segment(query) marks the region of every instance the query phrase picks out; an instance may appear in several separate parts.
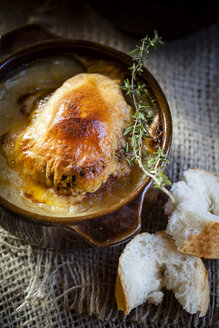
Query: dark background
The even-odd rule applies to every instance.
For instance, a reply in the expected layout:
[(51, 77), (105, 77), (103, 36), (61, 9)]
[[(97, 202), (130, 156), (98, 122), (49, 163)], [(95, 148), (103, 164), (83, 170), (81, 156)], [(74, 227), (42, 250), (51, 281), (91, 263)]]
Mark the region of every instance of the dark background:
[[(86, 16), (89, 20), (87, 13), (92, 11), (94, 15), (101, 16), (112, 22), (120, 31), (137, 36), (142, 36), (146, 34), (151, 34), (155, 28), (160, 31), (163, 37), (168, 39), (177, 38), (198, 30), (203, 27), (215, 23), (219, 18), (219, 1), (211, 0), (206, 1), (188, 0), (151, 1), (143, 0), (114, 0), (108, 1), (98, 0), (88, 1), (82, 0), (78, 1), (70, 0), (40, 0), (36, 1), (32, 0), (11, 0), (1, 1), (0, 20), (0, 26), (7, 21), (7, 30), (23, 24), (33, 22), (34, 17), (42, 15), (49, 17), (56, 16), (57, 20), (65, 20), (67, 25), (69, 21), (76, 24), (82, 23)], [(3, 28), (0, 33), (5, 32), (6, 28)], [(43, 25), (49, 25), (46, 20)]]

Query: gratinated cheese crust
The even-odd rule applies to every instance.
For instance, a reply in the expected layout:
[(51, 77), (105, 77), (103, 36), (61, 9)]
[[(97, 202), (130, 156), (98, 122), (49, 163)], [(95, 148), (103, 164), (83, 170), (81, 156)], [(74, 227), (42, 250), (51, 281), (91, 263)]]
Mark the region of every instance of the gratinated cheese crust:
[(27, 126), (18, 132), (5, 135), (3, 147), (7, 159), (13, 163), (23, 177), (28, 177), (48, 188), (53, 187), (58, 194), (71, 195), (83, 195), (88, 192), (95, 192), (107, 180), (110, 175), (121, 176), (129, 173), (130, 169), (125, 158), (124, 151), (125, 141), (123, 135), (124, 131), (130, 123), (131, 109), (124, 99), (120, 88), (116, 82), (109, 78), (100, 74), (85, 74), (79, 74), (68, 80), (58, 89), (54, 93), (45, 104), (37, 107), (30, 117)]

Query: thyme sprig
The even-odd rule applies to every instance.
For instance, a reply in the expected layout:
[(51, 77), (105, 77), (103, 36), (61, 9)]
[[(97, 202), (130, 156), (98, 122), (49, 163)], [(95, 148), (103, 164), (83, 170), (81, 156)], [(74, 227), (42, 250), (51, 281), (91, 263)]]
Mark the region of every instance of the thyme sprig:
[(151, 137), (148, 131), (149, 125), (153, 116), (153, 111), (149, 106), (144, 104), (144, 96), (147, 92), (145, 84), (137, 81), (138, 76), (141, 76), (143, 71), (144, 57), (147, 57), (150, 52), (150, 48), (157, 48), (158, 44), (163, 44), (162, 38), (158, 36), (157, 32), (155, 29), (153, 39), (147, 36), (141, 40), (141, 44), (129, 53), (133, 56), (133, 65), (129, 68), (131, 72), (131, 82), (128, 78), (124, 80), (124, 85), (121, 87), (127, 95), (131, 97), (134, 105), (135, 112), (133, 116), (134, 124), (126, 129), (124, 134), (130, 136), (129, 139), (131, 142), (131, 151), (130, 151), (128, 141), (126, 147), (127, 159), (129, 162), (135, 161), (143, 171), (145, 175), (151, 178), (155, 187), (160, 189), (168, 195), (173, 202), (175, 201), (171, 193), (165, 188), (172, 183), (164, 173), (164, 165), (158, 165), (169, 163), (166, 158), (166, 156), (160, 148), (154, 153), (152, 157), (148, 158), (143, 162), (143, 156), (145, 159), (146, 155), (143, 149), (143, 143), (144, 137)]

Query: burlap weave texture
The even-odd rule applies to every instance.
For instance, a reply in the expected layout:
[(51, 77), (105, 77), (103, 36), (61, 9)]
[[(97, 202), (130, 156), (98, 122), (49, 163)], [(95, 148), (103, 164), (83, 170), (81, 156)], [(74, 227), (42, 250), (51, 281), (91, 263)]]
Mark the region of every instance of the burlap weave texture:
[[(80, 251), (69, 254), (60, 254), (30, 246), (18, 240), (0, 227), (0, 326), (7, 328), (20, 327), (120, 327), (219, 327), (219, 260), (204, 261), (209, 273), (210, 289), (210, 306), (206, 316), (200, 320), (196, 314), (192, 316), (184, 312), (171, 293), (166, 293), (164, 300), (160, 306), (146, 304), (133, 311), (126, 319), (116, 311), (114, 288), (118, 258), (125, 245), (105, 250), (92, 250)], [(215, 25), (178, 40), (169, 41), (149, 58), (146, 65), (158, 80), (168, 100), (172, 112), (173, 122), (173, 139), (168, 174), (173, 182), (181, 178), (183, 171), (193, 166), (212, 171), (219, 175), (219, 95), (218, 90), (219, 44), (218, 40), (219, 25)], [(88, 39), (104, 43), (127, 52), (136, 46), (137, 39), (126, 35), (112, 27), (110, 23), (101, 18), (85, 6), (79, 18), (75, 19), (74, 13), (66, 13), (58, 1), (47, 1), (40, 10), (32, 8), (15, 13), (15, 3), (9, 1), (0, 14), (0, 33), (27, 22), (39, 22), (54, 32), (67, 37)], [(142, 230), (152, 232), (165, 228), (167, 220), (162, 209), (165, 200), (162, 195), (150, 215), (144, 221)]]

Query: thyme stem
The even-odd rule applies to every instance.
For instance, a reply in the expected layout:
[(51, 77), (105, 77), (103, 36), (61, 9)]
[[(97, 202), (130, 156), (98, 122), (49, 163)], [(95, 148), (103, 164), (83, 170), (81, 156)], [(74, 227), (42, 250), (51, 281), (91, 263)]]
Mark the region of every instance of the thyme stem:
[(136, 162), (142, 170), (144, 174), (153, 180), (154, 186), (160, 189), (167, 194), (170, 199), (174, 202), (176, 201), (173, 196), (170, 192), (165, 186), (171, 184), (170, 180), (164, 175), (162, 166), (158, 166), (160, 161), (167, 162), (166, 157), (160, 149), (156, 154), (157, 156), (156, 160), (151, 161), (151, 165), (144, 165), (142, 161), (143, 154), (142, 153), (142, 139), (146, 132), (148, 133), (144, 123), (149, 121), (146, 115), (141, 109), (147, 106), (141, 106), (137, 100), (136, 94), (140, 102), (142, 96), (142, 92), (145, 88), (145, 85), (136, 84), (136, 78), (138, 74), (141, 75), (142, 68), (143, 64), (143, 58), (144, 54), (149, 54), (149, 47), (156, 47), (159, 43), (162, 44), (162, 40), (155, 30), (154, 34), (154, 38), (149, 38), (147, 35), (142, 41), (141, 45), (131, 52), (131, 54), (136, 54), (133, 65), (130, 69), (132, 73), (131, 76), (131, 84), (127, 78), (122, 89), (126, 91), (127, 95), (131, 95), (135, 109), (134, 121), (134, 125), (126, 130), (125, 134), (131, 133), (132, 158), (131, 160)]

